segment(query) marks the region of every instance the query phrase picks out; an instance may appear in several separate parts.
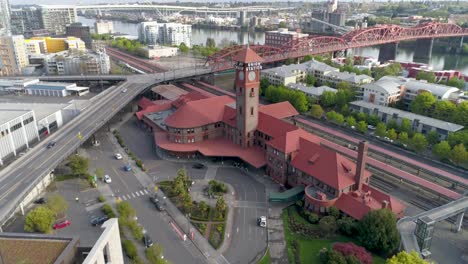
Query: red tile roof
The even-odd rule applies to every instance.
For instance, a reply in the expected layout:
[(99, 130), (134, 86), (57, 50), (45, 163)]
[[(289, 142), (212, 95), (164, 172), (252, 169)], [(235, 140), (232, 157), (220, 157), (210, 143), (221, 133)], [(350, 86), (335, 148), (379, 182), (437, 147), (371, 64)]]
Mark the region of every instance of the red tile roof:
[(234, 99), (227, 96), (220, 96), (218, 97), (212, 97), (195, 101), (190, 101), (183, 105), (175, 112), (165, 120), (165, 124), (170, 127), (179, 128), (191, 128), (198, 127), (213, 123), (223, 121), (224, 111), (225, 105), (234, 102)]
[(249, 47), (247, 47), (232, 57), (232, 59), (233, 61), (249, 63), (252, 62), (262, 62), (263, 60), (263, 58), (261, 57), (254, 51)]
[(262, 105), (259, 107), (259, 111), (263, 113), (274, 117), (280, 119), (282, 119), (294, 116), (299, 114), (295, 108), (287, 101), (266, 105)]
[(150, 113), (159, 112), (171, 109), (172, 107), (171, 101), (167, 100), (157, 100), (158, 103), (156, 104), (151, 105), (140, 111), (135, 114), (138, 120), (141, 120), (144, 115)]
[(273, 147), (285, 153), (290, 153), (299, 150), (300, 146), (299, 142), (301, 138), (320, 145), (320, 138), (300, 128), (295, 129), (297, 130), (286, 132), (285, 135), (275, 138), (267, 143)]
[[(354, 163), (340, 155), (334, 151), (302, 138), (299, 139), (300, 148), (298, 153), (291, 162), (291, 165), (297, 169), (307, 174), (336, 189), (341, 190), (355, 183), (354, 178), (356, 167)], [(370, 177), (370, 173), (367, 170), (364, 178)]]
[(358, 220), (359, 220), (367, 213), (372, 210), (382, 209), (384, 200), (388, 202), (388, 207), (398, 218), (402, 217), (404, 212), (405, 206), (397, 200), (391, 196), (371, 187), (364, 184), (363, 187), (363, 192), (351, 192), (343, 194), (338, 198), (335, 204), (336, 207), (345, 213)]
[(223, 122), (231, 126), (231, 127), (235, 127), (237, 126), (236, 121), (236, 109), (228, 105), (226, 105), (224, 111)]
[(259, 118), (258, 123), (257, 130), (274, 138), (282, 136), (291, 131), (297, 130), (298, 128), (292, 124), (288, 123), (284, 121), (261, 112), (260, 111), (258, 116)]
[(174, 85), (170, 84), (166, 85), (159, 85), (151, 89), (154, 93), (158, 94), (166, 99), (171, 100), (175, 100), (180, 97), (180, 96), (188, 93), (188, 92)]
[(152, 105), (154, 105), (153, 101), (152, 101), (149, 99), (145, 97), (142, 97), (138, 102), (138, 106), (143, 110)]
[(189, 143), (185, 144), (175, 143), (168, 141), (166, 132), (154, 132), (155, 143), (161, 148), (169, 151), (178, 152), (199, 152), (205, 156), (226, 157), (237, 157), (248, 163), (256, 168), (259, 168), (266, 165), (266, 160), (264, 150), (260, 147), (257, 146), (248, 148), (243, 148), (240, 146), (233, 143), (224, 137), (202, 141), (202, 142)]
[(186, 103), (190, 101), (195, 101), (207, 98), (209, 97), (197, 91), (194, 91), (187, 94), (183, 95), (182, 95), (177, 99), (173, 101), (173, 106), (177, 108), (178, 108)]

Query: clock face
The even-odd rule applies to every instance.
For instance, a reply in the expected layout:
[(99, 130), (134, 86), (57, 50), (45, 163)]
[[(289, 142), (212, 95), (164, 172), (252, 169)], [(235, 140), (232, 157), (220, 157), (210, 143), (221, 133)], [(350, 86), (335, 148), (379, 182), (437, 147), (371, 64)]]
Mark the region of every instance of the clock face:
[(254, 81), (256, 78), (256, 72), (252, 71), (251, 72), (250, 71), (248, 75), (249, 81)]
[(244, 72), (242, 71), (241, 70), (238, 74), (239, 81), (240, 80), (244, 80)]

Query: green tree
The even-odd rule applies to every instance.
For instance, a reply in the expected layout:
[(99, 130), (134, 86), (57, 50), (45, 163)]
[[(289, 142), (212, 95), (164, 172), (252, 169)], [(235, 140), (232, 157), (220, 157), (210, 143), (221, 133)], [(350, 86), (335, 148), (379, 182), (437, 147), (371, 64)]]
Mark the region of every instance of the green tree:
[(347, 264), (347, 262), (344, 256), (339, 252), (332, 249), (327, 249), (325, 248), (322, 252), (321, 250), (320, 257), (321, 263), (326, 264)]
[(357, 124), (356, 128), (359, 132), (364, 133), (366, 133), (368, 128), (366, 127), (368, 126), (366, 122), (364, 121), (359, 121)]
[(347, 90), (351, 90), (352, 87), (351, 86), (348, 82), (343, 81), (339, 83), (338, 83), (336, 88), (340, 90), (340, 89)]
[(338, 208), (334, 206), (332, 206), (331, 208), (330, 206), (328, 213), (329, 215), (334, 217), (336, 219), (340, 216), (340, 212)]
[(447, 81), (447, 85), (449, 86), (456, 87), (456, 88), (463, 89), (465, 86), (465, 81), (462, 79), (460, 79), (456, 77), (453, 77)]
[(369, 116), (367, 121), (369, 125), (376, 126), (380, 121), (381, 123), (381, 121), (378, 115), (373, 114)]
[(182, 42), (179, 46), (179, 50), (183, 53), (188, 53), (190, 49), (189, 48), (186, 44)]
[(335, 115), (335, 120), (334, 120), (337, 124), (342, 125), (344, 121), (344, 116), (342, 114), (338, 113)]
[(416, 152), (421, 152), (427, 148), (428, 144), (425, 136), (419, 133), (415, 133), (413, 137), (411, 139), (409, 143), (410, 148), (414, 150)]
[(447, 100), (440, 100), (435, 103), (434, 111), (433, 112), (432, 117), (442, 120), (449, 121), (451, 120), (456, 110), (456, 105), (453, 103)]
[(430, 131), (430, 132), (426, 134), (426, 137), (428, 144), (433, 145), (437, 144), (439, 141), (439, 137), (438, 133), (434, 130)]
[(327, 120), (331, 121), (335, 121), (336, 119), (337, 113), (334, 111), (329, 111), (331, 112), (327, 112), (326, 115)]
[(122, 241), (122, 247), (126, 254), (130, 259), (134, 259), (138, 257), (138, 253), (136, 247), (131, 240), (125, 240), (127, 239), (123, 240)]
[(214, 48), (216, 47), (216, 43), (214, 39), (215, 38), (207, 38), (206, 43), (206, 47), (210, 48)]
[(162, 254), (163, 250), (162, 246), (158, 244), (153, 244), (153, 245), (145, 250), (145, 254), (149, 263), (152, 264), (164, 264), (168, 263), (167, 260), (164, 259)]
[(60, 195), (58, 194), (53, 194), (49, 196), (47, 201), (46, 206), (48, 208), (55, 214), (53, 215), (58, 215), (63, 213), (67, 210), (69, 205), (68, 204), (66, 200)]
[(205, 203), (207, 202), (201, 201), (198, 205), (198, 207), (200, 211), (203, 214), (201, 215), (206, 215), (208, 211), (209, 208), (207, 204)]
[(406, 118), (404, 118), (401, 120), (400, 127), (400, 131), (403, 132), (410, 133), (412, 131), (411, 128), (412, 125), (410, 120)]
[(366, 121), (366, 123), (369, 117), (366, 113), (360, 112), (359, 112), (356, 117), (358, 121)]
[(346, 216), (342, 218), (338, 220), (337, 219), (338, 230), (343, 234), (347, 236), (354, 236), (357, 231), (357, 221), (356, 221), (351, 217), (346, 217)]
[(334, 106), (337, 102), (336, 93), (329, 91), (324, 91), (320, 97), (321, 106), (322, 105), (325, 107), (330, 107)]
[(399, 130), (400, 128), (397, 123), (397, 121), (393, 118), (389, 120), (387, 124), (387, 128), (390, 129), (392, 129)]
[(341, 108), (342, 107), (354, 99), (354, 94), (351, 90), (347, 89), (339, 89), (337, 93), (336, 94), (336, 105)]
[(316, 82), (316, 78), (311, 74), (307, 74), (306, 77), (305, 81), (307, 85), (314, 86)]
[(43, 206), (40, 206), (30, 211), (26, 216), (25, 221), (24, 230), (30, 232), (34, 232), (49, 233), (55, 220), (54, 214), (55, 213), (48, 208)]
[(220, 197), (218, 197), (216, 204), (216, 209), (217, 213), (221, 215), (222, 216), (224, 216), (224, 214), (226, 210), (226, 204), (224, 199), (221, 195)]
[(323, 115), (324, 111), (321, 106), (317, 104), (313, 104), (310, 111), (310, 115), (315, 118), (318, 119), (320, 119)]
[(76, 175), (84, 175), (88, 173), (89, 164), (89, 160), (86, 158), (75, 154), (75, 155), (70, 156), (68, 160), (68, 165), (72, 171), (73, 174)]
[(414, 98), (415, 99), (411, 102), (410, 107), (411, 112), (427, 116), (430, 116), (430, 111), (435, 103), (436, 102), (436, 98), (429, 92), (422, 92)]
[(314, 58), (310, 55), (307, 55), (303, 57), (302, 62), (305, 62), (310, 61)]
[(127, 219), (136, 216), (136, 212), (134, 208), (131, 206), (129, 202), (125, 201), (124, 201), (117, 204), (117, 210), (120, 216), (125, 218)]
[(322, 217), (319, 221), (319, 229), (324, 236), (331, 235), (335, 233), (337, 229), (336, 220), (336, 218), (332, 216), (324, 216), (326, 217)]
[(346, 118), (346, 122), (349, 127), (355, 127), (356, 125), (356, 121), (354, 117), (353, 116), (349, 116), (347, 117)]
[(387, 133), (387, 137), (391, 140), (396, 140), (398, 135), (397, 134), (396, 130), (392, 128), (393, 129), (389, 129)]
[(400, 237), (396, 225), (396, 218), (392, 211), (388, 209), (381, 209), (377, 210), (370, 210), (358, 223), (358, 239), (363, 246), (369, 250), (386, 254), (394, 252), (400, 243)]
[(454, 146), (450, 154), (450, 158), (454, 163), (458, 165), (461, 163), (467, 162), (468, 160), (468, 153), (466, 150), (464, 145), (463, 144), (459, 144), (455, 146)]
[(441, 141), (441, 142), (436, 144), (432, 147), (432, 151), (433, 155), (437, 157), (439, 160), (448, 159), (449, 159), (450, 154), (451, 152), (451, 148), (448, 142), (446, 141)]
[(406, 144), (404, 145), (408, 144), (409, 139), (408, 134), (409, 133), (404, 132), (400, 132), (399, 136), (398, 134), (398, 139), (401, 144)]
[(375, 134), (380, 137), (385, 137), (387, 133), (387, 128), (385, 124), (386, 123), (381, 122), (379, 123), (378, 123), (376, 127)]
[(434, 73), (432, 72), (421, 71), (417, 73), (416, 78), (418, 80), (425, 80), (430, 83), (434, 83), (436, 79), (436, 77)]
[(386, 260), (385, 264), (428, 264), (430, 263), (420, 258), (417, 252), (413, 251), (410, 253), (405, 252), (407, 251), (402, 251), (387, 260)]
[(452, 120), (452, 122), (459, 124), (463, 126), (468, 127), (468, 101), (464, 101), (460, 103), (457, 106)]
[(468, 147), (468, 130), (462, 130), (454, 133), (450, 133), (448, 136), (448, 141), (451, 146), (454, 146), (461, 143), (465, 145), (465, 147)]
[(279, 21), (278, 27), (281, 28), (287, 28), (288, 27), (285, 21), (281, 21), (280, 23)]

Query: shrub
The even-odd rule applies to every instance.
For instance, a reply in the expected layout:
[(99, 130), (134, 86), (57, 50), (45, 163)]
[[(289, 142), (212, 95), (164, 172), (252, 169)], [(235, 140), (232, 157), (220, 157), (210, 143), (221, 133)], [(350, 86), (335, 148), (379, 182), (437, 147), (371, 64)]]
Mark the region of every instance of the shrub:
[(319, 220), (319, 227), (322, 234), (326, 236), (326, 235), (330, 235), (335, 233), (336, 231), (336, 219), (332, 216), (326, 216)]
[(328, 215), (332, 216), (336, 219), (338, 219), (340, 215), (340, 213), (339, 209), (333, 206), (329, 208)]
[(315, 224), (319, 221), (319, 217), (318, 214), (307, 211), (305, 211), (304, 214), (305, 217), (310, 223)]
[(98, 201), (101, 202), (101, 203), (106, 201), (106, 198), (102, 195), (101, 194), (98, 198)]
[(54, 212), (48, 208), (44, 206), (39, 206), (31, 211), (26, 215), (24, 229), (29, 232), (36, 232), (49, 233), (54, 222), (55, 221)]
[(337, 223), (339, 231), (343, 234), (348, 236), (352, 236), (356, 234), (357, 232), (357, 223), (353, 218), (349, 217), (344, 217), (341, 219), (337, 220)]
[(127, 218), (127, 219), (131, 217), (136, 216), (136, 212), (134, 208), (130, 205), (130, 203), (124, 201), (117, 204), (117, 210), (120, 216)]
[(344, 256), (353, 256), (357, 258), (361, 263), (362, 264), (372, 264), (372, 255), (368, 252), (362, 247), (358, 246), (351, 242), (347, 242), (349, 243), (335, 243), (332, 249), (338, 252), (339, 252)]
[(104, 204), (101, 208), (102, 212), (108, 217), (111, 218), (115, 218), (116, 216), (112, 208), (109, 204)]
[(145, 250), (145, 253), (149, 263), (152, 264), (163, 264), (168, 262), (161, 257), (163, 256), (162, 253), (163, 249), (161, 245), (157, 244), (153, 244), (153, 245)]
[(138, 225), (138, 224), (135, 220), (131, 220), (129, 221), (128, 222), (128, 226), (131, 231), (132, 235), (136, 240), (140, 240), (143, 239), (144, 233), (143, 235), (143, 230), (142, 226)]
[(130, 259), (134, 259), (138, 257), (138, 255), (136, 247), (132, 241), (130, 240), (123, 240), (122, 243), (123, 250), (124, 250), (126, 254)]
[(227, 193), (227, 186), (223, 183), (219, 182), (215, 180), (210, 180), (209, 183), (209, 192), (213, 192), (217, 194), (222, 193)]
[(326, 264), (332, 263), (335, 264), (347, 264), (347, 262), (345, 258), (340, 252), (333, 250), (328, 250), (324, 248), (320, 252), (320, 259), (321, 263)]
[(297, 200), (299, 201), (296, 201), (295, 205), (296, 203), (296, 206), (301, 207), (303, 207), (303, 201), (301, 200)]

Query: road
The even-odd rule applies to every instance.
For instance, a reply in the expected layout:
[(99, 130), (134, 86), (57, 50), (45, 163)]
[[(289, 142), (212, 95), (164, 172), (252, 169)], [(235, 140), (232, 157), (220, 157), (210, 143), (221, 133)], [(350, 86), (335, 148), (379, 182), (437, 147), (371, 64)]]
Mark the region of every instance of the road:
[[(165, 79), (180, 78), (202, 74), (211, 72), (209, 69), (180, 69), (174, 71), (172, 75), (154, 74), (128, 76), (127, 81), (122, 83), (103, 92), (92, 99), (93, 103), (85, 109), (72, 121), (66, 124), (55, 133), (50, 136), (37, 145), (25, 155), (12, 163), (8, 166), (0, 171), (0, 228), (13, 215), (14, 211), (18, 209), (20, 204), (24, 198), (41, 178), (49, 173), (62, 161), (72, 153), (88, 138), (98, 129), (102, 126), (122, 108), (147, 88)], [(57, 142), (56, 146), (50, 149), (44, 147), (51, 141)], [(77, 137), (80, 132), (82, 136), (82, 141)], [(122, 92), (125, 88), (127, 92)]]
[[(88, 151), (93, 167), (102, 168), (106, 174), (111, 176), (112, 181), (108, 186), (116, 198), (120, 197), (121, 200), (129, 202), (137, 211), (138, 221), (143, 227), (154, 242), (162, 245), (164, 249), (164, 257), (174, 263), (205, 263), (204, 258), (198, 250), (190, 242), (183, 242), (175, 232), (171, 228), (169, 224), (170, 218), (166, 213), (157, 211), (149, 200), (149, 195), (153, 193), (153, 190), (147, 190), (141, 183), (133, 172), (125, 172), (122, 168), (127, 163), (125, 159), (121, 160), (116, 160), (113, 156), (116, 151), (107, 136), (100, 136), (101, 145), (97, 148), (88, 149)], [(140, 246), (144, 245), (141, 242)]]

